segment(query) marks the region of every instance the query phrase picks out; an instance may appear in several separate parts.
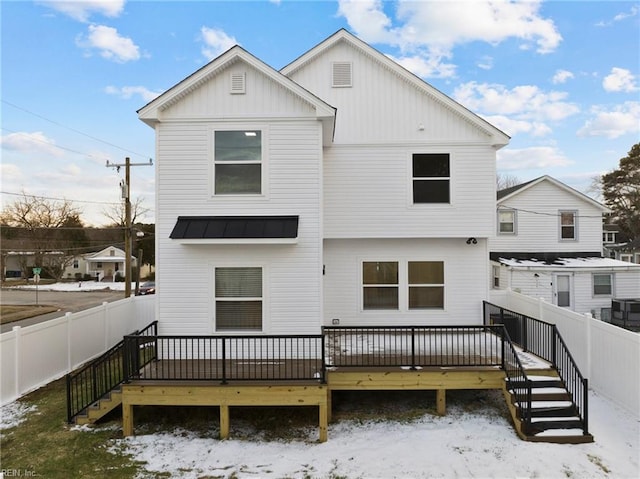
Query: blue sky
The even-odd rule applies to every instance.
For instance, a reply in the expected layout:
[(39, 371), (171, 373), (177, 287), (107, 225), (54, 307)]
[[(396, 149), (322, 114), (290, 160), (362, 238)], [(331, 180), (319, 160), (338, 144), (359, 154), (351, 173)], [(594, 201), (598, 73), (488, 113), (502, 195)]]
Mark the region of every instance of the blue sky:
[[(231, 2), (90, 0), (82, 1), (1, 1), (1, 103), (2, 205), (9, 203), (20, 193), (72, 200), (83, 212), (85, 223), (100, 225), (109, 222), (102, 213), (120, 200), (119, 182), (125, 174), (104, 166), (106, 161), (122, 164), (128, 155), (133, 163), (144, 163), (154, 156), (154, 131), (138, 120), (136, 111), (156, 95), (163, 92), (236, 43), (278, 70), (341, 28), (345, 28), (512, 136), (511, 145), (498, 152), (498, 172), (526, 181), (546, 173), (584, 192), (593, 177), (613, 169), (640, 138), (640, 2), (591, 1), (465, 2), (345, 0), (337, 1), (237, 1)], [(134, 166), (132, 170), (132, 198), (141, 198), (149, 212), (140, 220), (154, 222), (154, 166)]]

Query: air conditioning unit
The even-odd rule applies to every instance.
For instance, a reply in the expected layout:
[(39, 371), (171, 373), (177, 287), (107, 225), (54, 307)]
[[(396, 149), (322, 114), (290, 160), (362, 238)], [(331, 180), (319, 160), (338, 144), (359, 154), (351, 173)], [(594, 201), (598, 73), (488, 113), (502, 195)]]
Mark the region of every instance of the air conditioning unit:
[(611, 323), (633, 331), (640, 331), (640, 299), (613, 299), (612, 302)]

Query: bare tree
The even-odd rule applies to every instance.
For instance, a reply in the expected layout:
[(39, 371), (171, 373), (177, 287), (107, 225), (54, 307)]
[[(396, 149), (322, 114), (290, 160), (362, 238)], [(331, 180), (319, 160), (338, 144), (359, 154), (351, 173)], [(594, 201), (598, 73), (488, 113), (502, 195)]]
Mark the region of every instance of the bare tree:
[(522, 182), (517, 176), (509, 174), (497, 173), (496, 178), (497, 190), (501, 190), (515, 186), (521, 184)]
[[(122, 227), (126, 227), (126, 215), (124, 202), (116, 203), (109, 209), (105, 209), (101, 212), (109, 221), (111, 225)], [(142, 197), (138, 197), (131, 203), (131, 224), (136, 224), (138, 219), (146, 214), (150, 209), (143, 206), (144, 198)]]
[[(0, 214), (0, 225), (12, 228), (14, 242), (24, 254), (20, 257), (19, 262), (24, 276), (29, 276), (29, 267), (41, 267), (52, 277), (59, 280), (65, 268), (73, 259), (75, 248), (86, 245), (86, 238), (80, 216), (81, 210), (74, 206), (70, 200), (52, 200), (41, 197), (28, 195), (23, 192), (21, 197), (4, 208)], [(31, 261), (27, 253), (32, 253), (34, 257), (32, 265)]]

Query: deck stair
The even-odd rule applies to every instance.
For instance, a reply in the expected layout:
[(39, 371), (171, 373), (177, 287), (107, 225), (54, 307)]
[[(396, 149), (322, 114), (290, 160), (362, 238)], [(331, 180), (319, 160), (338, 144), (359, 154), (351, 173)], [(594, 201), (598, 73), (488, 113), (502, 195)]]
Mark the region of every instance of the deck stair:
[(594, 442), (593, 435), (584, 433), (584, 422), (563, 381), (559, 376), (528, 376), (531, 386), (531, 396), (530, 425), (525, 419), (528, 401), (519, 402), (515, 390), (525, 388), (525, 381), (505, 381), (505, 393), (511, 414), (518, 433), (522, 439), (533, 442), (568, 443), (574, 444)]
[(73, 418), (73, 422), (77, 425), (93, 424), (110, 412), (122, 404), (122, 394), (121, 387), (119, 386), (105, 394), (105, 395), (89, 406), (82, 412)]

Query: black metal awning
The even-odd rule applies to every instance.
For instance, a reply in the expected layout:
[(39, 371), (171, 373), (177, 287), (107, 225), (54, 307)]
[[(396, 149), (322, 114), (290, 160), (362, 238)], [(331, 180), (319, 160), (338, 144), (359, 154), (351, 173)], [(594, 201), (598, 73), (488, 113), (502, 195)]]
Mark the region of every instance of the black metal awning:
[(170, 236), (171, 239), (186, 240), (273, 240), (292, 240), (297, 238), (299, 217), (295, 216), (179, 216)]

